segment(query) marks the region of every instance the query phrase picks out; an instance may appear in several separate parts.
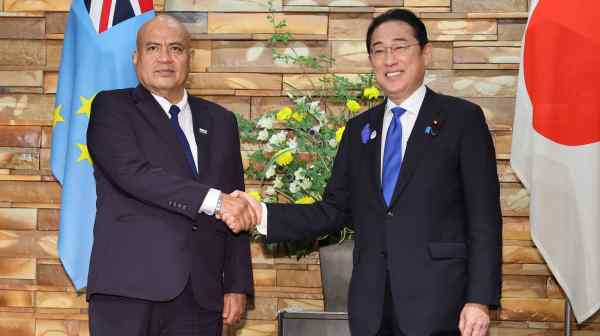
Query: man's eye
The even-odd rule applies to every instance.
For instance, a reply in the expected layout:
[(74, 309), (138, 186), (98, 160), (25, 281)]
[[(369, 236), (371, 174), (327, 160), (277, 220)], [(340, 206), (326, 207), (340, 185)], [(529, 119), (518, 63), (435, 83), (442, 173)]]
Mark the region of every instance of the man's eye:
[(178, 46), (174, 46), (176, 47), (172, 47), (171, 50), (178, 53), (182, 53), (183, 52), (183, 48)]
[(149, 46), (145, 49), (148, 51), (156, 51), (158, 48), (155, 46)]
[(373, 52), (376, 54), (380, 54), (385, 52), (385, 50), (383, 49), (375, 49)]

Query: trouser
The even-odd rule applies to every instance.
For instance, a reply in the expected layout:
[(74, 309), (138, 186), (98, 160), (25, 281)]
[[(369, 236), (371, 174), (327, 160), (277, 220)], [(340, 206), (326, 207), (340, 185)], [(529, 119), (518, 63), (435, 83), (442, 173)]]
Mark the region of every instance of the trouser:
[(220, 336), (222, 332), (222, 317), (220, 312), (206, 310), (197, 304), (189, 279), (184, 289), (176, 298), (169, 301), (159, 302), (110, 295), (96, 294), (91, 296), (89, 304), (89, 324), (91, 336), (182, 336), (186, 335), (203, 336)]

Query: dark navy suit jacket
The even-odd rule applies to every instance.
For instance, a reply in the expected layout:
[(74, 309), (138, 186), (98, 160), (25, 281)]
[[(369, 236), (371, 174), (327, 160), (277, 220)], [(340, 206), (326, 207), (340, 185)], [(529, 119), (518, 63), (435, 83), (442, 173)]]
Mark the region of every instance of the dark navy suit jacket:
[[(348, 123), (336, 157), (331, 176), (322, 201), (311, 205), (268, 205), (268, 241), (279, 241), (313, 237), (339, 229), (345, 224), (350, 224), (357, 230), (353, 258), (354, 264), (349, 293), (349, 315), (352, 334), (359, 336), (375, 335), (380, 325), (387, 273), (389, 277), (398, 324), (406, 335), (456, 335), (460, 311), (466, 302), (475, 302), (494, 306), (499, 304), (501, 271), (501, 215), (499, 203), (499, 187), (493, 143), (481, 107), (464, 100), (439, 94), (428, 89), (409, 139), (400, 174), (391, 205), (386, 207), (381, 190), (380, 165), (382, 124), (385, 105), (380, 105), (352, 119)], [(361, 132), (367, 125), (376, 132), (376, 137), (365, 144)], [(440, 123), (436, 135), (426, 134), (426, 128), (433, 125), (434, 118)]]
[(94, 164), (97, 194), (97, 212), (94, 230), (94, 240), (87, 291), (88, 298), (97, 293), (160, 301), (172, 299), (180, 293), (190, 279), (198, 303), (207, 309), (218, 311), (222, 309), (224, 292), (253, 293), (249, 240), (246, 234), (234, 235), (224, 223), (197, 211), (210, 187), (215, 188), (227, 193), (244, 187), (238, 128), (234, 115), (218, 105), (195, 97), (189, 98), (198, 150), (198, 177), (195, 177), (187, 162), (183, 149), (167, 116), (158, 103), (144, 87), (128, 89), (100, 92), (93, 101), (91, 118), (87, 134), (88, 147)]

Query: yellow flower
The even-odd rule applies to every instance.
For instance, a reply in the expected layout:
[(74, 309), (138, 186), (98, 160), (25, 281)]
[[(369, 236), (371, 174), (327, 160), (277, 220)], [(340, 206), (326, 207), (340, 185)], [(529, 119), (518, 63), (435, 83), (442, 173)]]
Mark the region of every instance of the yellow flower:
[(375, 99), (379, 97), (380, 93), (379, 89), (377, 87), (371, 86), (372, 87), (364, 88), (363, 92), (363, 96), (370, 100)]
[(291, 117), (298, 122), (300, 122), (304, 120), (304, 115), (302, 113), (298, 112), (293, 112), (292, 116)]
[(304, 196), (298, 199), (293, 203), (297, 204), (312, 204), (316, 201), (315, 200), (313, 197), (309, 196)]
[(255, 191), (250, 191), (252, 192), (247, 193), (254, 198), (259, 202), (263, 201), (262, 200), (262, 197), (260, 193), (261, 192)]
[(336, 141), (339, 143), (341, 140), (345, 130), (345, 126), (337, 129), (335, 136)]
[(294, 159), (294, 157), (290, 149), (284, 149), (283, 152), (276, 153), (276, 157), (275, 162), (280, 166), (285, 166), (291, 163)]
[(279, 121), (284, 121), (290, 119), (291, 115), (292, 117), (293, 112), (291, 108), (287, 106), (285, 106), (278, 111), (276, 115), (276, 119)]
[(356, 113), (361, 107), (359, 103), (356, 100), (350, 99), (346, 101), (346, 106), (352, 113)]

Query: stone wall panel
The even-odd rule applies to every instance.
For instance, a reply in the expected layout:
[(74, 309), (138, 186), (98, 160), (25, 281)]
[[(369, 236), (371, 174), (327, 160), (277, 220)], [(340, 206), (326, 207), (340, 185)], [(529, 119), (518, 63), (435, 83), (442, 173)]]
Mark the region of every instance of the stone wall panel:
[(45, 36), (45, 22), (43, 18), (24, 18), (4, 17), (0, 17), (0, 39), (43, 39)]

